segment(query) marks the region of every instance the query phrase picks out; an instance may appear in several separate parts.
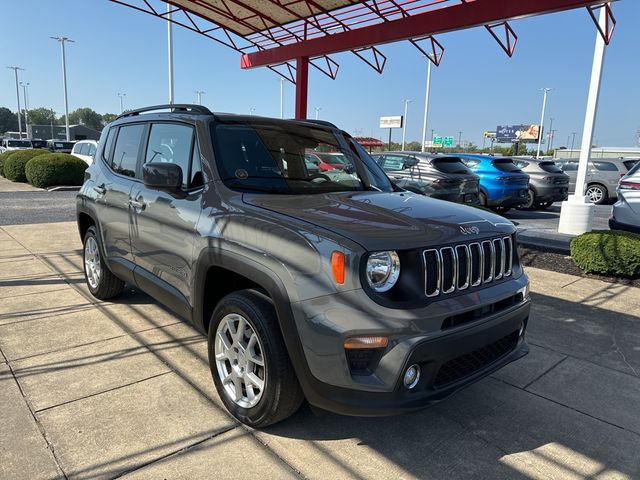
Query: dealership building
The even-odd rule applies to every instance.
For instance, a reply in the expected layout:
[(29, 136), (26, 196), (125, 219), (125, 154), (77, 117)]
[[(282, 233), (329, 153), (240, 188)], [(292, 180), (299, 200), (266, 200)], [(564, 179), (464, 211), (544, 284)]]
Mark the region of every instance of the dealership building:
[[(27, 137), (35, 139), (49, 139), (66, 140), (66, 130), (64, 125), (27, 125)], [(89, 128), (84, 125), (69, 125), (69, 135), (70, 140), (84, 140), (88, 139), (93, 140), (98, 140), (101, 134), (99, 131)]]
[[(640, 148), (636, 147), (594, 147), (591, 151), (591, 158), (605, 158), (640, 157)], [(563, 149), (554, 149), (554, 158), (561, 159), (573, 158), (578, 159), (580, 155), (580, 149)]]

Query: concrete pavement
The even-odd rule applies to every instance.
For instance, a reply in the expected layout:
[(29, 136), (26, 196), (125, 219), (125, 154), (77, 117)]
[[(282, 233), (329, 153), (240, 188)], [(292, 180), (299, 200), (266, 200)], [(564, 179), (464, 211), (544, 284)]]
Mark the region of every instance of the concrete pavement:
[(133, 287), (112, 302), (98, 302), (87, 293), (81, 269), (81, 246), (74, 222), (0, 226), (0, 463), (0, 479), (107, 478), (313, 478), (525, 478), (529, 479), (640, 478), (640, 297), (638, 289), (529, 268), (532, 283), (533, 311), (528, 332), (531, 354), (433, 408), (409, 415), (387, 418), (351, 418), (329, 414), (317, 417), (305, 406), (293, 418), (259, 432), (244, 428), (227, 415), (215, 391), (208, 368), (206, 340), (191, 327)]

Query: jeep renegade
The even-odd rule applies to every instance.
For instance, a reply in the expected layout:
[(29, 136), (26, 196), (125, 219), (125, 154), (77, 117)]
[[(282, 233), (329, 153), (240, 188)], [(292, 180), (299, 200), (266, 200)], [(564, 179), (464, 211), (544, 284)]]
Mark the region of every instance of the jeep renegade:
[[(216, 389), (228, 410), (240, 421), (257, 428), (281, 421), (296, 411), (304, 400), (321, 409), (351, 415), (385, 415), (419, 409), (438, 401), (528, 353), (524, 337), (530, 310), (527, 278), (518, 260), (513, 223), (486, 211), (417, 195), (397, 187), (353, 138), (330, 123), (310, 120), (286, 120), (214, 113), (198, 105), (165, 105), (126, 112), (104, 128), (95, 158), (77, 198), (77, 219), (84, 250), (84, 272), (89, 290), (98, 300), (116, 297), (127, 283), (140, 288), (208, 335), (209, 363)], [(330, 170), (309, 169), (308, 157), (318, 151), (342, 157), (342, 164)]]

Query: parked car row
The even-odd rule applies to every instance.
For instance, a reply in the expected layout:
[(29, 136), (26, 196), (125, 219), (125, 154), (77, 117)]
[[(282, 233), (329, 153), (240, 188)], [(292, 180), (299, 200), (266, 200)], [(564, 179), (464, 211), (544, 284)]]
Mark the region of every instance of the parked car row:
[(23, 150), (35, 148), (47, 149), (56, 153), (69, 153), (74, 155), (91, 165), (93, 162), (97, 147), (97, 141), (93, 140), (68, 141), (53, 139), (46, 140), (36, 139), (18, 139), (4, 138), (0, 143), (0, 153), (13, 150)]
[(609, 220), (609, 227), (613, 230), (625, 230), (637, 233), (640, 233), (640, 162), (636, 161), (626, 175), (620, 179), (617, 189), (617, 202), (613, 205), (611, 216)]

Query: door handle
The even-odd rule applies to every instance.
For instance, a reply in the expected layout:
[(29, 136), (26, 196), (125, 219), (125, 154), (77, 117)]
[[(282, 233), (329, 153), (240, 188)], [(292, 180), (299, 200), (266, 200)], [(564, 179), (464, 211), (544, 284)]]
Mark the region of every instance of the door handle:
[(129, 201), (129, 205), (133, 208), (139, 210), (144, 210), (146, 206), (146, 203), (143, 201), (139, 201), (131, 199)]
[(93, 187), (93, 191), (100, 195), (104, 195), (106, 193), (106, 189), (103, 183), (102, 185)]

